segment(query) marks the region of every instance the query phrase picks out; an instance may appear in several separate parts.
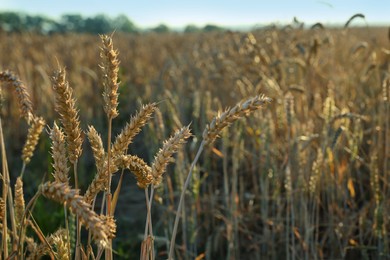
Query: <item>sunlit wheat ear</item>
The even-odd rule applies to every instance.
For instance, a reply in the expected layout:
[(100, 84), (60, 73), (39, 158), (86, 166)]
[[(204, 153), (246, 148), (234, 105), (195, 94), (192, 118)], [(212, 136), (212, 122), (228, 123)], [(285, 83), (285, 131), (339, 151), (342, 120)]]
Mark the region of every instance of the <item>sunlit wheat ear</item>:
[(155, 157), (152, 165), (153, 185), (158, 186), (162, 181), (162, 177), (166, 170), (168, 163), (172, 162), (173, 158), (173, 154), (177, 152), (181, 145), (185, 143), (187, 139), (192, 135), (190, 131), (189, 126), (186, 126), (177, 131), (174, 135), (164, 142), (163, 147), (159, 151)]
[[(97, 173), (88, 188), (84, 196), (85, 200), (89, 203), (91, 203), (96, 195), (101, 191), (106, 191), (108, 188), (108, 175), (109, 177), (107, 161), (107, 157), (106, 153), (104, 158), (103, 165), (103, 166), (97, 168)], [(112, 160), (110, 164), (110, 174), (112, 174), (118, 171), (118, 160)]]
[(33, 117), (31, 121), (30, 127), (28, 131), (27, 139), (22, 151), (22, 159), (25, 164), (28, 164), (30, 161), (37, 144), (39, 139), (39, 137), (44, 127), (45, 123), (44, 119), (40, 117)]
[[(104, 149), (102, 140), (100, 136), (93, 126), (89, 126), (87, 134), (92, 149), (96, 164), (97, 172), (94, 179), (89, 186), (84, 196), (86, 202), (91, 203), (95, 196), (101, 191), (105, 190), (107, 186), (108, 174), (106, 163), (106, 155)], [(115, 164), (111, 163), (109, 168), (115, 168)]]
[(49, 245), (54, 252), (56, 259), (65, 259), (63, 260), (69, 259), (66, 245), (68, 237), (67, 238), (67, 233), (65, 229), (59, 229), (53, 234), (45, 238), (46, 242), (42, 242), (39, 246), (29, 237), (27, 244), (28, 250), (31, 254), (26, 259), (41, 259), (44, 255), (48, 255), (50, 251)]
[(51, 182), (47, 182), (41, 186), (41, 191), (44, 196), (61, 203), (67, 205), (73, 213), (79, 217), (82, 224), (84, 224), (87, 229), (89, 229), (96, 244), (105, 248), (108, 244), (108, 237), (113, 236), (108, 228), (95, 212), (91, 210), (91, 206), (85, 201), (83, 197), (78, 194), (78, 190), (72, 189), (65, 183)]
[(118, 87), (119, 85), (118, 80), (119, 62), (117, 57), (119, 52), (113, 48), (112, 37), (105, 35), (101, 35), (101, 39), (103, 44), (100, 55), (103, 60), (101, 66), (103, 73), (103, 82), (104, 90), (103, 95), (105, 106), (104, 104), (104, 109), (108, 117), (112, 119), (118, 116), (118, 112), (117, 108), (118, 104)]
[(80, 127), (79, 117), (75, 105), (75, 100), (72, 96), (72, 90), (69, 86), (69, 84), (66, 80), (66, 74), (65, 69), (59, 69), (55, 74), (53, 78), (53, 88), (56, 94), (56, 111), (59, 113), (66, 137), (69, 160), (72, 164), (76, 163), (82, 151), (82, 131)]
[(145, 188), (152, 183), (153, 179), (152, 171), (150, 167), (140, 158), (136, 156), (132, 155), (123, 155), (120, 159), (122, 167), (125, 168), (129, 169), (135, 176), (137, 180), (137, 185), (141, 188)]
[(25, 86), (18, 77), (11, 72), (9, 71), (3, 71), (5, 72), (0, 72), (0, 81), (4, 82), (10, 86), (14, 88), (17, 94), (18, 103), (20, 112), (22, 116), (27, 122), (29, 125), (33, 117), (32, 106), (32, 105), (29, 94)]
[(55, 122), (54, 125), (50, 132), (50, 137), (52, 141), (52, 155), (53, 159), (54, 177), (56, 182), (64, 183), (68, 183), (69, 179), (69, 173), (68, 160), (66, 155), (65, 140), (65, 136), (61, 129), (60, 129)]
[(21, 225), (21, 221), (22, 221), (25, 208), (25, 204), (23, 188), (23, 183), (21, 178), (19, 177), (18, 177), (15, 184), (15, 196), (14, 200), (15, 208), (15, 219), (16, 225), (19, 227)]
[(109, 239), (113, 239), (115, 237), (116, 229), (116, 222), (114, 218), (111, 216), (101, 215), (99, 216), (102, 221), (109, 231), (108, 236)]
[(51, 236), (52, 243), (55, 249), (55, 254), (57, 259), (65, 260), (69, 259), (68, 249), (67, 245), (68, 241), (68, 237), (67, 232), (65, 229), (61, 229), (57, 231)]
[(93, 153), (96, 164), (97, 169), (99, 170), (103, 170), (105, 155), (105, 153), (103, 143), (101, 137), (93, 126), (89, 126), (87, 134)]
[(133, 139), (141, 130), (141, 128), (145, 125), (157, 108), (156, 102), (150, 104), (144, 105), (136, 115), (131, 117), (130, 122), (128, 122), (121, 132), (116, 138), (111, 151), (113, 158), (123, 155), (126, 150), (131, 143)]
[(239, 103), (231, 109), (227, 109), (225, 112), (221, 113), (214, 117), (211, 123), (207, 125), (203, 133), (203, 140), (208, 144), (212, 143), (218, 138), (220, 133), (225, 127), (230, 126), (233, 122), (242, 117), (246, 116), (250, 113), (254, 111), (259, 109), (272, 100), (264, 95), (259, 95)]

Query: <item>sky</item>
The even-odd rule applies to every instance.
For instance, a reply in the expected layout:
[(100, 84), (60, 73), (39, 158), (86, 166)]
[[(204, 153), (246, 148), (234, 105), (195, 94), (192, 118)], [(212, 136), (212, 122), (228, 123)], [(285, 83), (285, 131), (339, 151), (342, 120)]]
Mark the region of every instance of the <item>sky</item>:
[(295, 17), (306, 24), (313, 24), (319, 22), (326, 24), (344, 24), (353, 14), (360, 13), (365, 14), (365, 20), (353, 22), (371, 25), (381, 24), (386, 26), (390, 25), (390, 0), (266, 0), (178, 0), (141, 0), (137, 1), (125, 0), (94, 1), (90, 0), (64, 0), (60, 1), (50, 0), (0, 0), (0, 11), (15, 11), (43, 15), (53, 18), (58, 18), (63, 14), (80, 14), (86, 17), (98, 14), (105, 14), (111, 17), (124, 14), (139, 27), (151, 27), (162, 23), (174, 27), (180, 27), (190, 24), (201, 26), (208, 24), (212, 24), (224, 26), (251, 26), (275, 23), (290, 23)]

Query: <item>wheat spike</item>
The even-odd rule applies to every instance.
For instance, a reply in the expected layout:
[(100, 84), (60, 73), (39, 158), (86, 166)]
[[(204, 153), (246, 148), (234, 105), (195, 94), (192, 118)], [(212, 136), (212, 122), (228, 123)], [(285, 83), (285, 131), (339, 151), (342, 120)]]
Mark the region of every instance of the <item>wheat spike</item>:
[(102, 170), (104, 165), (105, 153), (103, 143), (101, 137), (93, 126), (89, 126), (87, 134), (93, 153), (96, 164), (98, 170)]
[(23, 189), (23, 183), (21, 178), (19, 177), (18, 177), (15, 184), (15, 196), (14, 200), (15, 206), (15, 219), (17, 226), (20, 226), (22, 221), (25, 208), (25, 203)]
[(103, 60), (101, 66), (103, 73), (103, 81), (104, 89), (103, 96), (105, 104), (104, 109), (108, 117), (112, 119), (118, 116), (118, 112), (117, 108), (118, 104), (118, 87), (119, 85), (118, 80), (119, 62), (117, 57), (119, 52), (113, 48), (112, 38), (107, 35), (101, 35), (101, 39), (103, 44), (100, 55)]
[(181, 145), (185, 143), (187, 138), (191, 137), (191, 133), (188, 125), (175, 132), (175, 134), (166, 141), (164, 142), (163, 146), (159, 151), (155, 157), (152, 165), (153, 185), (158, 186), (162, 181), (162, 176), (166, 170), (167, 164), (173, 160), (172, 155), (176, 153)]
[(72, 96), (72, 90), (69, 86), (69, 84), (66, 80), (66, 73), (65, 69), (59, 69), (55, 74), (53, 78), (53, 88), (56, 93), (56, 111), (59, 113), (66, 137), (69, 160), (72, 164), (76, 163), (82, 151), (82, 131), (80, 127), (78, 112), (75, 107), (75, 100)]
[[(89, 203), (91, 203), (96, 194), (101, 191), (106, 189), (108, 176), (106, 164), (105, 162), (106, 156), (104, 149), (102, 140), (100, 136), (93, 126), (90, 126), (88, 129), (87, 135), (92, 148), (93, 153), (95, 160), (97, 169), (97, 173), (94, 179), (89, 186), (84, 196), (85, 200)], [(109, 168), (115, 168), (115, 164), (111, 163)], [(113, 169), (114, 173), (117, 169)]]
[(109, 239), (113, 239), (115, 237), (116, 229), (116, 224), (115, 219), (111, 216), (101, 215), (99, 216), (102, 222), (106, 224), (104, 225), (108, 228), (109, 232)]
[(67, 164), (68, 162), (65, 146), (65, 135), (61, 130), (55, 122), (54, 125), (50, 133), (50, 137), (52, 141), (52, 155), (53, 159), (54, 177), (56, 182), (65, 183), (69, 183), (69, 168)]
[(154, 112), (157, 108), (156, 103), (153, 103), (142, 106), (140, 110), (136, 115), (131, 117), (130, 122), (128, 122), (121, 132), (116, 138), (111, 151), (113, 158), (123, 155), (126, 150), (131, 143), (133, 139), (141, 130), (141, 129), (147, 122), (151, 117)]
[(67, 232), (65, 229), (61, 229), (57, 231), (51, 236), (52, 244), (54, 245), (55, 249), (55, 251), (56, 259), (63, 260), (68, 260), (69, 258), (68, 250), (67, 246), (68, 240)]
[(123, 167), (129, 169), (135, 176), (137, 180), (137, 185), (141, 188), (145, 188), (152, 183), (153, 177), (151, 168), (140, 158), (136, 156), (132, 155), (123, 155), (121, 159), (121, 163)]
[(67, 205), (73, 213), (79, 217), (81, 222), (89, 229), (95, 242), (100, 246), (105, 247), (108, 245), (108, 237), (112, 236), (108, 228), (95, 212), (91, 210), (91, 206), (85, 201), (83, 197), (79, 195), (79, 191), (75, 189), (71, 189), (66, 183), (51, 182), (47, 182), (41, 186), (41, 191), (43, 195), (51, 199), (61, 203)]
[(237, 105), (230, 109), (224, 110), (226, 111), (214, 117), (211, 123), (207, 125), (203, 133), (203, 139), (206, 143), (210, 144), (214, 142), (224, 128), (231, 125), (235, 121), (240, 118), (262, 107), (267, 103), (271, 102), (271, 99), (263, 95), (259, 95), (242, 102), (238, 103)]
[(33, 117), (32, 102), (31, 102), (29, 94), (26, 87), (18, 77), (11, 72), (9, 71), (2, 71), (4, 72), (0, 72), (0, 81), (2, 81), (11, 86), (16, 90), (19, 107), (20, 112), (22, 116), (22, 118), (23, 116), (29, 125)]
[(66, 242), (68, 238), (67, 233), (65, 229), (59, 229), (53, 234), (45, 238), (46, 242), (42, 242), (39, 246), (30, 238), (27, 240), (28, 250), (31, 254), (26, 258), (33, 260), (37, 259), (41, 259), (41, 257), (50, 253), (50, 248), (54, 251), (56, 259), (65, 260), (69, 260), (67, 249)]
[[(109, 174), (108, 173), (107, 156), (105, 156), (104, 159), (103, 166), (97, 168), (97, 173), (95, 177), (89, 186), (84, 196), (85, 200), (89, 203), (91, 203), (95, 196), (101, 191), (106, 191), (108, 187), (108, 178)], [(118, 165), (119, 161), (117, 160), (112, 160), (110, 164), (110, 174), (112, 174), (118, 171)]]
[(44, 127), (45, 123), (44, 119), (40, 117), (33, 117), (31, 123), (30, 127), (28, 131), (27, 139), (22, 151), (22, 159), (25, 164), (28, 164), (30, 161), (39, 139), (39, 137)]

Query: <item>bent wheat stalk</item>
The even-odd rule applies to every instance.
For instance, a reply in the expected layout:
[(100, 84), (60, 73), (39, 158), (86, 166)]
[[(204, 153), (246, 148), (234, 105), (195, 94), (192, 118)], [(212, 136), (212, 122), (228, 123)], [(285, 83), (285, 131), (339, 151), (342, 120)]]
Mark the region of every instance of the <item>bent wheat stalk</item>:
[(181, 193), (179, 202), (176, 214), (172, 236), (170, 243), (170, 247), (169, 251), (168, 260), (173, 260), (176, 235), (183, 204), (185, 192), (189, 185), (189, 183), (192, 178), (193, 170), (203, 150), (206, 145), (210, 145), (216, 140), (220, 133), (225, 127), (230, 126), (234, 122), (240, 118), (246, 116), (255, 111), (259, 109), (272, 100), (264, 95), (259, 95), (239, 103), (235, 106), (233, 108), (229, 109), (213, 118), (213, 119), (209, 125), (207, 125), (203, 133), (203, 139), (199, 147), (196, 155), (192, 163), (183, 188)]

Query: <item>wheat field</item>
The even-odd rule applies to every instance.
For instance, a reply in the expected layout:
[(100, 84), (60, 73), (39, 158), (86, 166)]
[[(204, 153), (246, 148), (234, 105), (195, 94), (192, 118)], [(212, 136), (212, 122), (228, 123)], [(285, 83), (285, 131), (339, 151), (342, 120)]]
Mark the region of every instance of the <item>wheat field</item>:
[(117, 33), (109, 35), (66, 34), (50, 35), (0, 33), (0, 76), (1, 92), (0, 137), (2, 161), (1, 176), (1, 259), (197, 259), (386, 259), (390, 257), (389, 224), (389, 152), (390, 40), (387, 28), (371, 27), (326, 28), (320, 24), (305, 29), (293, 24), (285, 27), (267, 27), (245, 32), (174, 33), (133, 35)]

